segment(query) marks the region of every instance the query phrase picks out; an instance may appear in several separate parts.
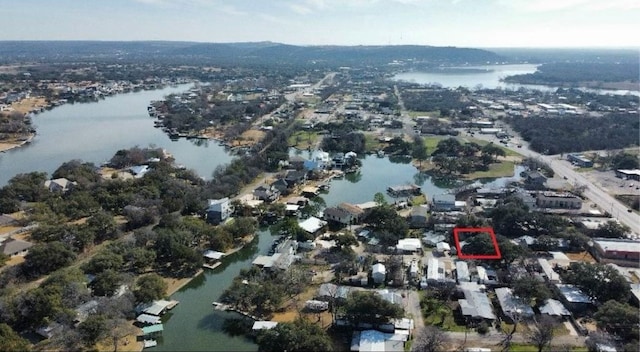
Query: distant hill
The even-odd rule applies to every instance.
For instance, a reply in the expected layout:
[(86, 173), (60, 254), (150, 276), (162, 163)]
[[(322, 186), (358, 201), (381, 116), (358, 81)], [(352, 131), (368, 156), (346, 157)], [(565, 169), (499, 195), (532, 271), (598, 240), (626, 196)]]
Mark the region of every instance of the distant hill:
[(112, 59), (127, 60), (227, 63), (268, 63), (350, 65), (384, 64), (397, 60), (418, 62), (428, 64), (483, 64), (504, 61), (503, 57), (487, 50), (466, 48), (408, 45), (386, 46), (300, 46), (269, 42), (239, 43), (205, 43), (150, 41), (128, 42), (92, 41), (0, 41), (0, 62), (27, 61), (64, 61), (72, 59), (79, 60), (108, 60)]
[(640, 52), (638, 49), (594, 48), (493, 48), (489, 49), (485, 49), (505, 57), (510, 61), (515, 62), (544, 63), (558, 62), (571, 63), (622, 63), (637, 64), (640, 60)]

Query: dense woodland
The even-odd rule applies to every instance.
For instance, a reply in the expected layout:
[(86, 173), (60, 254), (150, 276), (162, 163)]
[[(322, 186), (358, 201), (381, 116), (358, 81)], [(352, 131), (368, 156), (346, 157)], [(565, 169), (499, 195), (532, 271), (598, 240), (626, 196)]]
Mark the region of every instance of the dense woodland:
[(506, 120), (524, 139), (530, 143), (530, 148), (540, 153), (555, 154), (592, 150), (619, 149), (638, 145), (639, 128), (640, 124), (637, 114), (619, 113), (612, 113), (602, 117), (572, 116), (560, 116), (552, 118), (533, 116), (526, 118), (510, 118)]
[(574, 83), (597, 81), (600, 82), (622, 82), (627, 81), (634, 82), (638, 82), (640, 75), (638, 63), (590, 63), (572, 62), (570, 63), (560, 62), (554, 63), (547, 63), (540, 65), (535, 73), (510, 76), (504, 79), (507, 82), (527, 84), (533, 84), (562, 85)]
[(444, 111), (448, 112), (452, 110), (462, 110), (469, 104), (462, 101), (462, 94), (456, 90), (440, 89), (423, 89), (421, 90), (406, 90), (402, 91), (402, 96), (406, 109), (416, 111)]

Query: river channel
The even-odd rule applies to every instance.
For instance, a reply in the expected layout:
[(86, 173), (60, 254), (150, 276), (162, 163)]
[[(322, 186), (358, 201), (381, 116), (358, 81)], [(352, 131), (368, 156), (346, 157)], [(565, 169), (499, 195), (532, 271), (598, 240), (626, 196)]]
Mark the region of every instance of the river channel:
[[(508, 76), (515, 75), (534, 73), (538, 65), (530, 64), (509, 64), (507, 65), (486, 65), (476, 66), (454, 67), (439, 70), (423, 71), (408, 71), (397, 74), (392, 78), (395, 80), (411, 82), (421, 84), (437, 84), (445, 88), (451, 88), (464, 87), (470, 89), (493, 89), (500, 88), (508, 90), (516, 90), (520, 88), (524, 88), (546, 92), (555, 92), (558, 88), (553, 86), (510, 83), (503, 82), (502, 79)], [(601, 94), (626, 95), (628, 94), (640, 96), (640, 91), (634, 90), (596, 89), (579, 87), (578, 89), (587, 92)]]
[(231, 158), (217, 142), (213, 141), (181, 139), (173, 142), (162, 130), (153, 127), (153, 120), (147, 113), (147, 107), (152, 100), (159, 100), (168, 94), (184, 92), (192, 86), (185, 84), (157, 90), (143, 91), (110, 96), (95, 103), (79, 103), (63, 105), (36, 115), (33, 119), (37, 133), (31, 144), (0, 153), (0, 186), (5, 185), (9, 179), (18, 174), (34, 171), (43, 171), (51, 175), (62, 163), (75, 159), (98, 164), (110, 159), (119, 149), (127, 149), (135, 146), (144, 147), (153, 146), (163, 148), (172, 153), (177, 162), (197, 171), (200, 176), (210, 178), (216, 166), (230, 162)]
[[(63, 162), (78, 159), (98, 164), (110, 158), (117, 150), (136, 146), (145, 147), (150, 145), (163, 148), (174, 155), (176, 162), (194, 170), (207, 179), (216, 167), (227, 163), (231, 158), (217, 142), (197, 143), (183, 139), (173, 142), (161, 131), (153, 127), (153, 121), (147, 114), (147, 106), (151, 100), (161, 99), (168, 94), (181, 92), (190, 88), (189, 84), (155, 91), (145, 91), (109, 97), (96, 103), (70, 104), (37, 115), (33, 118), (39, 132), (31, 144), (0, 154), (0, 185), (4, 185), (10, 178), (19, 173), (34, 171), (44, 171), (50, 174)], [(164, 331), (154, 351), (249, 351), (258, 349), (253, 342), (243, 337), (232, 337), (221, 331), (224, 318), (239, 317), (233, 313), (214, 311), (211, 303), (217, 300), (241, 269), (250, 267), (252, 261), (258, 255), (267, 253), (273, 240), (268, 231), (260, 231), (252, 243), (229, 257), (223, 259), (223, 264), (214, 270), (207, 270), (170, 297), (180, 301), (179, 305), (163, 317)], [(361, 171), (339, 180), (332, 180), (330, 191), (322, 196), (328, 207), (343, 202), (359, 203), (373, 200), (374, 193), (384, 192), (388, 186), (414, 183), (420, 185), (428, 197), (445, 192), (454, 185), (434, 184), (429, 176), (418, 173), (415, 167), (407, 163), (393, 163), (387, 157), (363, 156)], [(511, 178), (488, 181), (489, 186), (501, 186)], [(516, 166), (515, 174), (517, 179), (520, 171)]]

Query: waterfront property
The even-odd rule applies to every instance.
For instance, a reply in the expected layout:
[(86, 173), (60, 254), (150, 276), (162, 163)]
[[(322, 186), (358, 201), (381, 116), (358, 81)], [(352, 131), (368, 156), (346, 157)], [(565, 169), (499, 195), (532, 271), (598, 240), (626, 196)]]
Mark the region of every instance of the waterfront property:
[(230, 198), (226, 197), (221, 199), (211, 200), (208, 201), (208, 207), (206, 210), (206, 218), (209, 223), (216, 225), (221, 223), (225, 221), (230, 217), (233, 212), (233, 208), (229, 199)]
[(77, 186), (77, 182), (73, 182), (65, 178), (59, 178), (55, 179), (44, 181), (44, 187), (48, 189), (52, 192), (64, 193), (72, 189)]
[(208, 250), (204, 252), (203, 256), (205, 260), (204, 264), (203, 262), (203, 267), (211, 269), (214, 269), (220, 265), (221, 265), (221, 260), (224, 256), (225, 254), (221, 252), (210, 250)]
[(406, 185), (401, 185), (391, 186), (387, 188), (387, 192), (394, 197), (401, 197), (416, 196), (421, 194), (421, 187), (414, 184), (408, 184)]

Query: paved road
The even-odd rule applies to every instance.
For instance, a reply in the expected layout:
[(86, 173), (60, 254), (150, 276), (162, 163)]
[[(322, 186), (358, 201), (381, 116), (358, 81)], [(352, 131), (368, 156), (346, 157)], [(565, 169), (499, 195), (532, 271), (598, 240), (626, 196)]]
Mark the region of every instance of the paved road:
[[(481, 347), (486, 346), (493, 349), (503, 340), (504, 335), (496, 332), (492, 332), (484, 335), (481, 335), (475, 332), (470, 332), (466, 333), (466, 339), (464, 332), (446, 332), (447, 335), (453, 343), (455, 345), (464, 343), (465, 347)], [(574, 336), (565, 335), (553, 337), (552, 346), (561, 346), (565, 345), (574, 346), (585, 346), (585, 338), (581, 336)], [(520, 333), (515, 333), (512, 339), (512, 343), (527, 344), (529, 343), (526, 336)]]
[(569, 162), (561, 160), (559, 156), (545, 156), (525, 148), (514, 149), (510, 148), (527, 156), (536, 157), (549, 164), (555, 174), (566, 179), (571, 183), (586, 186), (583, 196), (588, 198), (596, 204), (602, 209), (609, 212), (612, 217), (616, 218), (622, 223), (626, 225), (636, 234), (640, 234), (640, 216), (636, 213), (632, 212), (628, 212), (628, 207), (620, 202), (610, 195), (604, 190), (589, 180), (582, 174), (574, 170)]
[[(628, 212), (628, 207), (617, 200), (612, 196), (608, 194), (606, 190), (595, 184), (581, 173), (574, 170), (572, 165), (566, 160), (563, 160), (560, 155), (543, 155), (529, 149), (527, 143), (523, 141), (516, 143), (510, 143), (505, 147), (510, 149), (527, 157), (537, 158), (548, 164), (553, 170), (555, 174), (566, 179), (569, 183), (586, 186), (583, 196), (589, 199), (596, 204), (602, 209), (608, 212), (615, 218), (630, 228), (633, 233), (640, 235), (640, 215), (634, 212)], [(476, 134), (475, 138), (479, 138), (498, 142), (495, 136)], [(514, 135), (517, 140), (521, 141), (521, 138), (513, 131), (509, 129), (509, 134)], [(514, 144), (521, 144), (522, 148), (517, 148)]]
[(414, 326), (416, 331), (421, 328), (425, 326), (422, 314), (420, 307), (420, 298), (417, 290), (408, 290), (404, 292), (406, 296), (405, 301), (405, 310), (414, 320)]

